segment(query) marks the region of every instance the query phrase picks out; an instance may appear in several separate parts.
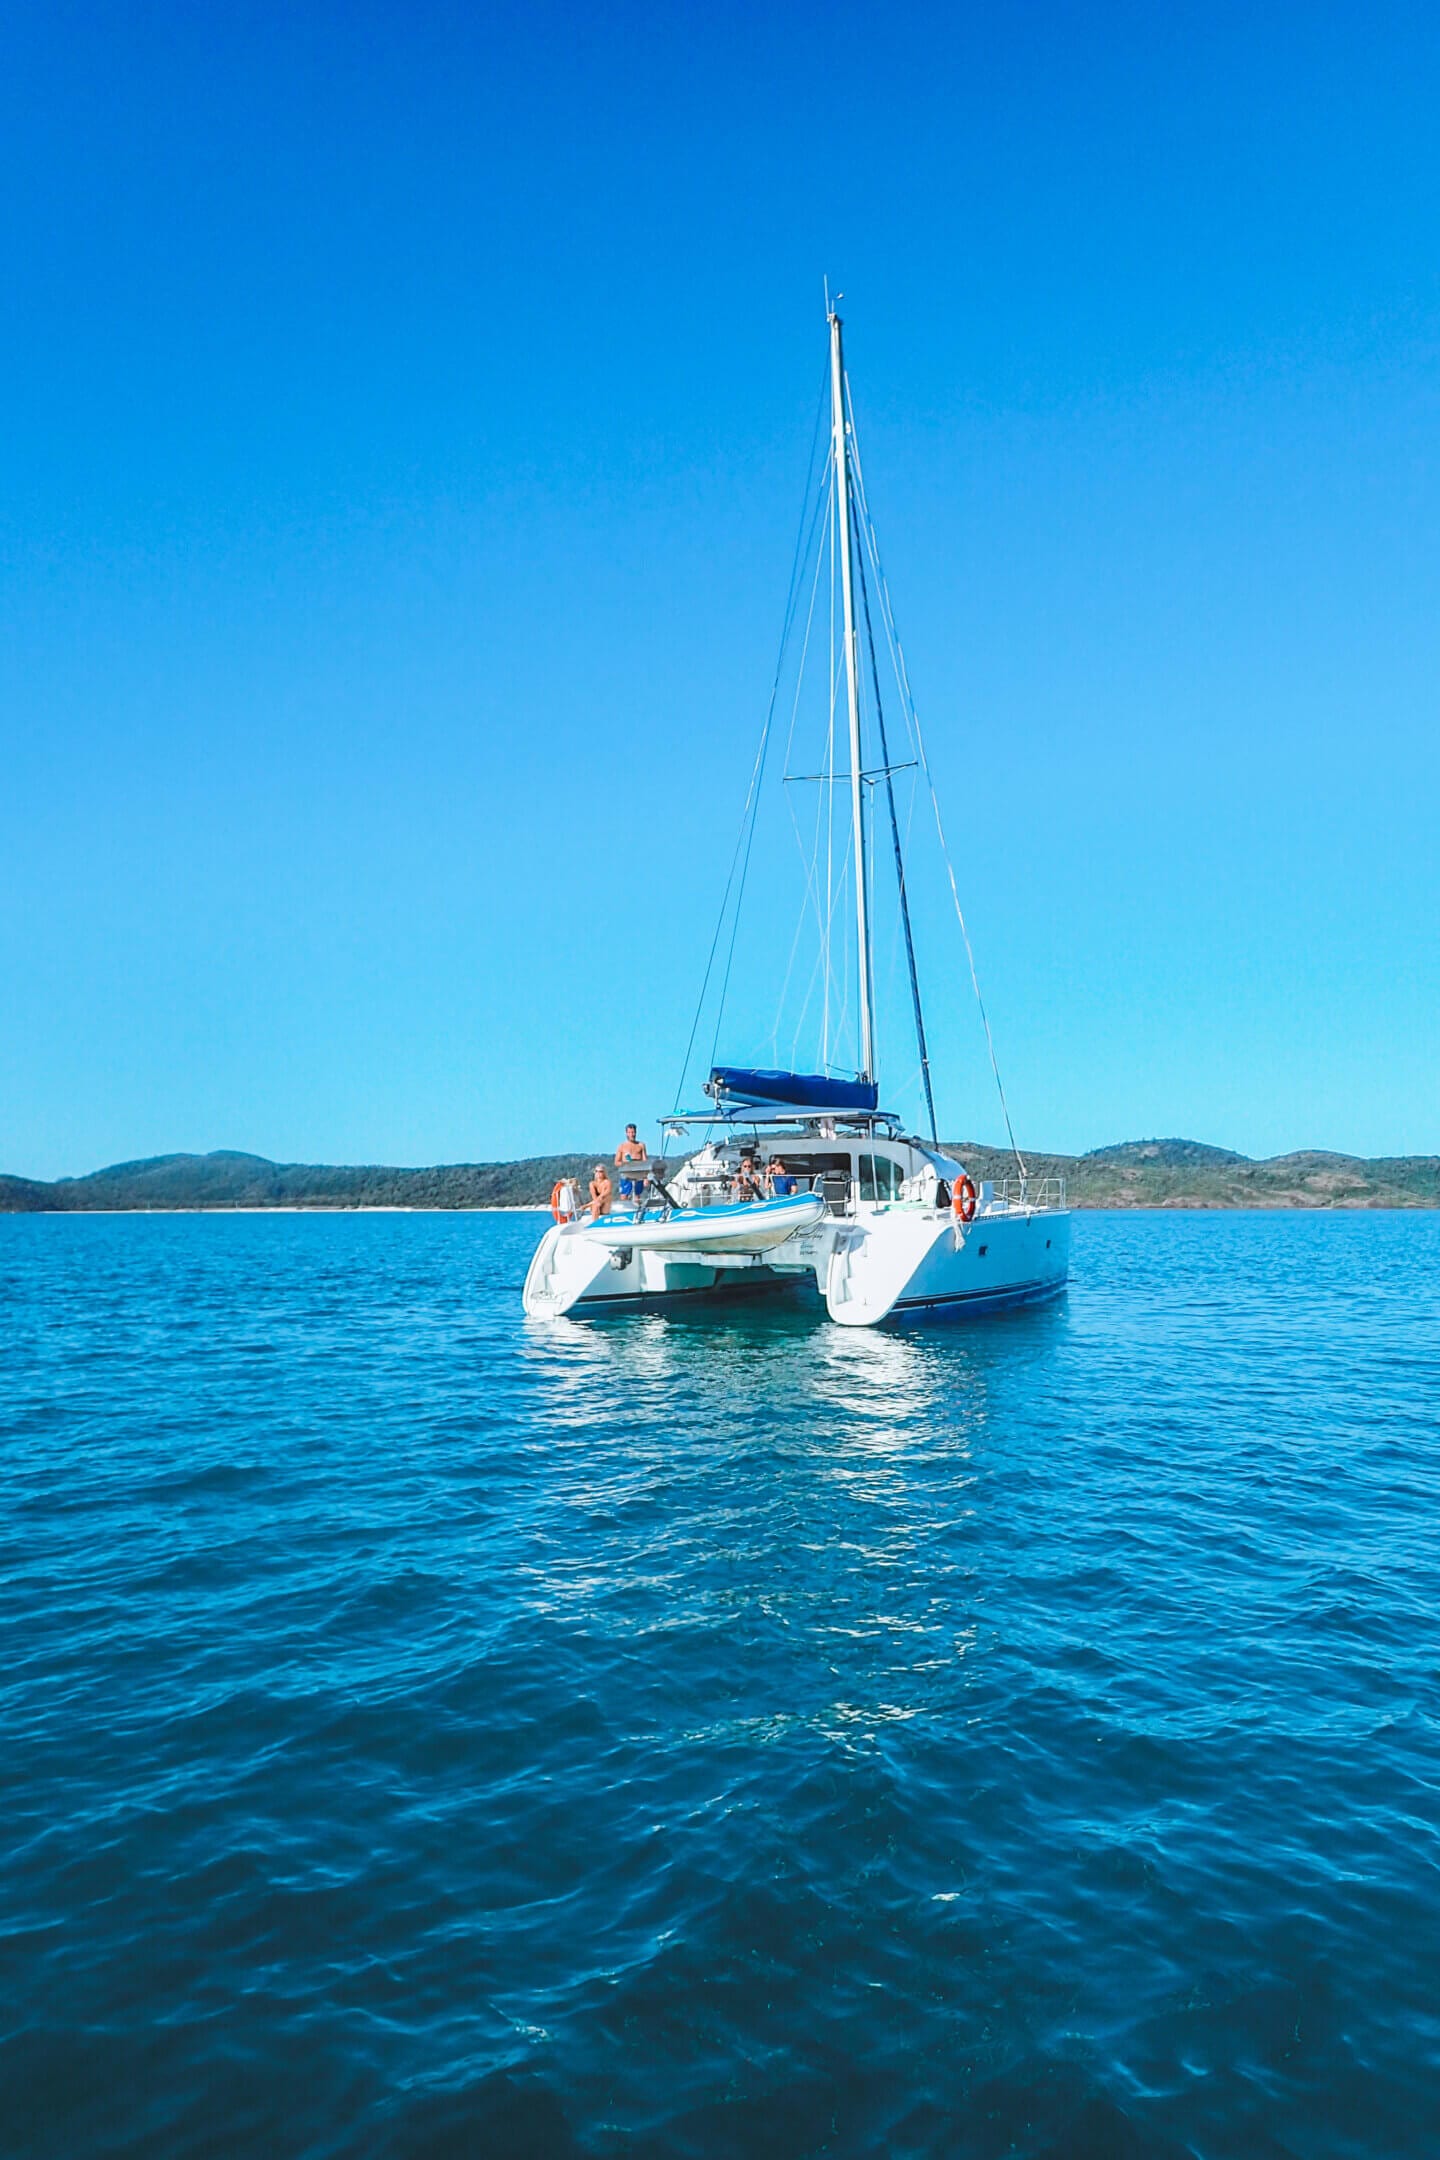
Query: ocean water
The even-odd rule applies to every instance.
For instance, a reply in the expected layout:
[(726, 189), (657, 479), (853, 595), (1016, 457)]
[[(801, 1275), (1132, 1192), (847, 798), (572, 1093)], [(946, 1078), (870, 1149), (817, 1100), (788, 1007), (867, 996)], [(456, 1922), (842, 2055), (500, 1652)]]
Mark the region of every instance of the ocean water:
[(540, 1218), (475, 1215), (0, 1217), (1, 1725), (0, 2151), (11, 2156), (785, 2156), (1435, 2156), (1440, 2139), (1440, 1216), (1079, 1215), (1067, 1299), (1012, 1318), (871, 1334), (755, 1307), (589, 1325), (524, 1322), (518, 1292)]

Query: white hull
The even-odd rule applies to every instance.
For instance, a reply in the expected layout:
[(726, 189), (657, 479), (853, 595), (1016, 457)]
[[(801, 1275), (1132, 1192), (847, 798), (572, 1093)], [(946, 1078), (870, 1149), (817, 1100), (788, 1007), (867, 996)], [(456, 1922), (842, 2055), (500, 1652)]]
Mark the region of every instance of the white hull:
[(1070, 1217), (1061, 1209), (979, 1215), (964, 1229), (924, 1211), (861, 1209), (854, 1222), (839, 1227), (824, 1286), (829, 1317), (842, 1325), (865, 1326), (893, 1317), (937, 1317), (998, 1310), (1058, 1295), (1068, 1278)]
[[(721, 1242), (718, 1221), (709, 1243), (667, 1248), (620, 1242), (621, 1222), (553, 1228), (545, 1235), (532, 1263), (524, 1290), (525, 1309), (532, 1317), (589, 1316), (638, 1307), (682, 1307), (701, 1297), (742, 1289), (778, 1290), (808, 1279), (834, 1323), (869, 1327), (887, 1320), (983, 1314), (1056, 1296), (1068, 1277), (1069, 1215), (1064, 1209), (1006, 1208), (980, 1214), (966, 1227), (946, 1208), (860, 1203), (843, 1218), (826, 1214), (764, 1251)], [(719, 1218), (730, 1210), (704, 1211)]]

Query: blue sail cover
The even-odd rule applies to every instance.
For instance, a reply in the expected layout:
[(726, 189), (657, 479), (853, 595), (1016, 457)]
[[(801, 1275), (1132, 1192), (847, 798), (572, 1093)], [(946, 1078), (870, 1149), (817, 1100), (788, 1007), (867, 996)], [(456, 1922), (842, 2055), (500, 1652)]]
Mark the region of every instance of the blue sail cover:
[(720, 1067), (713, 1067), (705, 1091), (722, 1107), (776, 1108), (829, 1113), (873, 1113), (878, 1108), (878, 1085), (870, 1081), (760, 1069)]

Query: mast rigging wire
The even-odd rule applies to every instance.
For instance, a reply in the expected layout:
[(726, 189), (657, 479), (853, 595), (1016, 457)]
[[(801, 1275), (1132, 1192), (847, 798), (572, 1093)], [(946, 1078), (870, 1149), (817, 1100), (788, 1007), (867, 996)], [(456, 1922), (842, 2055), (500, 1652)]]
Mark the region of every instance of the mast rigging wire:
[[(901, 707), (928, 791), (953, 903), (967, 958), (971, 980), (986, 1039), (989, 1058), (1011, 1149), (1022, 1175), (1027, 1174), (1024, 1159), (1016, 1141), (982, 992), (949, 847), (946, 839), (938, 795), (894, 617), (894, 611), (879, 554), (878, 542), (865, 488), (848, 373), (844, 379), (844, 396), (850, 423), (848, 432), (856, 489), (852, 518), (865, 543), (860, 552), (861, 582), (882, 755), (897, 868), (923, 1080), (933, 1136), (937, 1133), (913, 944), (891, 770), (878, 681), (878, 669), (863, 558), (868, 551), (875, 576), (882, 623), (901, 700)], [(712, 1052), (712, 1064), (718, 1041), (733, 963), (740, 914), (757, 817), (759, 790), (765, 767), (785, 655), (794, 620), (803, 565), (808, 558), (822, 511), (830, 504), (833, 491), (833, 472), (831, 487), (820, 490), (812, 518), (810, 504), (816, 449), (819, 440), (828, 386), (828, 367), (817, 412), (789, 583), (778, 656), (764, 723), (743, 806), (739, 828), (683, 1062), (674, 1105), (678, 1112), (696, 1036), (733, 891), (735, 903), (724, 975), (722, 980)], [(829, 1048), (830, 936), (834, 905), (833, 876), (833, 785), (824, 791), (831, 810), (827, 821), (827, 885), (831, 888), (824, 946), (825, 1003), (824, 1052), (827, 1065)], [(827, 763), (832, 776), (835, 697), (833, 627), (831, 643), (830, 754)], [(831, 526), (832, 586), (832, 612), (833, 616), (834, 553), (836, 520), (833, 515), (827, 521)], [(848, 1013), (848, 982), (837, 1026), (842, 1029)], [(792, 738), (796, 714), (792, 709), (791, 730)], [(848, 936), (842, 943), (848, 957)], [(807, 619), (806, 644), (808, 649), (809, 624)], [(817, 585), (820, 564), (817, 559)]]
[[(914, 1020), (925, 1099), (933, 1142), (938, 1145), (938, 1134), (923, 1013), (894, 786), (881, 694), (862, 547), (856, 550), (880, 746), (886, 790)], [(852, 517), (859, 541), (859, 505), (852, 506)], [(851, 438), (855, 435), (852, 415)]]
[[(778, 1062), (778, 1034), (795, 960), (810, 904), (813, 898), (818, 931), (824, 936), (817, 879), (821, 805), (817, 805), (815, 838), (810, 858), (807, 863), (803, 838), (787, 784), (785, 799), (806, 879), (772, 1031), (772, 1053)], [(824, 562), (823, 551), (817, 550), (804, 635), (802, 643), (784, 759), (787, 779), (821, 572)], [(829, 479), (829, 487), (833, 487), (833, 472)]]
[[(814, 527), (806, 535), (815, 463), (829, 383), (829, 371), (827, 363), (814, 426), (774, 678), (720, 908), (676, 1090), (674, 1113), (678, 1113), (717, 951), (743, 846), (744, 857), (725, 975), (726, 989), (733, 960), (735, 937), (754, 829), (754, 812), (763, 771), (788, 640), (792, 626), (802, 567), (802, 544), (807, 554)], [(725, 995), (723, 987), (715, 1038), (717, 1042)]]
[(987, 1044), (989, 1057), (1010, 1145), (1022, 1177), (1029, 1174), (1015, 1138), (986, 1009), (943, 824), (938, 797), (909, 680), (887, 584), (879, 557), (878, 542), (865, 491), (852, 406), (851, 431), (859, 503), (862, 509), (867, 548), (871, 556), (884, 625), (902, 701), (931, 800), (939, 842)]

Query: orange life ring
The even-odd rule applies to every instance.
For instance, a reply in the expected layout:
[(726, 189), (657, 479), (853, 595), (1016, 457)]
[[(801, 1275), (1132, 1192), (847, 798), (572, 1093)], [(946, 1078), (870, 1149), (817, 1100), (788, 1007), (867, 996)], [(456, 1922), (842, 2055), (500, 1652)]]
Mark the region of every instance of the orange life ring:
[[(575, 1181), (569, 1178), (558, 1179), (552, 1189), (551, 1210), (554, 1221), (558, 1224), (575, 1220), (578, 1213), (573, 1203), (575, 1196)], [(561, 1195), (568, 1187), (572, 1203), (568, 1209), (563, 1205)]]
[(969, 1224), (975, 1217), (978, 1199), (977, 1187), (967, 1174), (958, 1179), (953, 1186), (952, 1205), (956, 1216), (962, 1223)]

